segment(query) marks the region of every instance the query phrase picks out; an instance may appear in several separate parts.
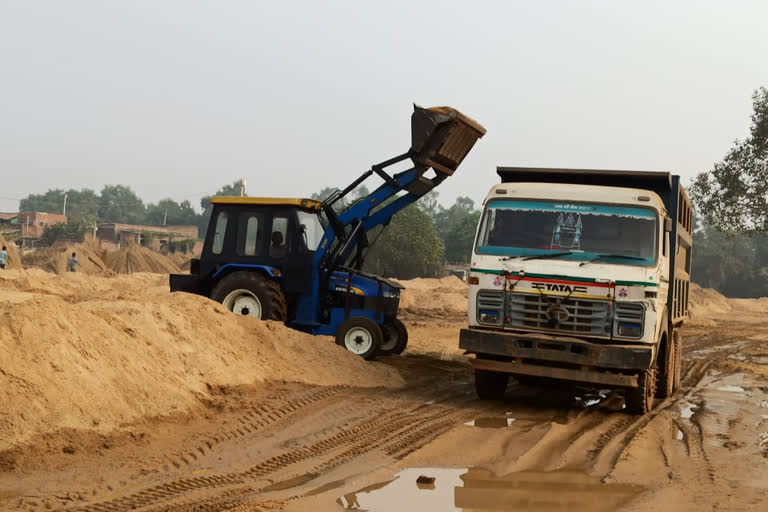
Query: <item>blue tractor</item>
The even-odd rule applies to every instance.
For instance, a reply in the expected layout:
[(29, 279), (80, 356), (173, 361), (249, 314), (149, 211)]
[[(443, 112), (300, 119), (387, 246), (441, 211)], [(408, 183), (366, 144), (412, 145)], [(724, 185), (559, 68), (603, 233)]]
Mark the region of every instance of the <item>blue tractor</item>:
[[(337, 343), (366, 359), (372, 359), (378, 354), (399, 354), (406, 348), (408, 332), (397, 316), (401, 286), (394, 282), (362, 271), (366, 253), (375, 241), (368, 238), (374, 233), (380, 234), (396, 213), (414, 202), (438, 185), (455, 171), (478, 139), (485, 134), (485, 129), (475, 121), (448, 107), (422, 108), (415, 105), (411, 120), (412, 142), (407, 152), (375, 165), (343, 190), (339, 190), (324, 200), (245, 197), (215, 197), (211, 199), (213, 208), (201, 257), (192, 261), (190, 274), (170, 275), (170, 290), (204, 295), (219, 302), (234, 313), (285, 322), (289, 327), (312, 334), (335, 336)], [(375, 174), (384, 182), (372, 192), (349, 203), (346, 198), (359, 196), (359, 187)], [(394, 174), (386, 173), (385, 168), (408, 160), (412, 163), (407, 170)]]

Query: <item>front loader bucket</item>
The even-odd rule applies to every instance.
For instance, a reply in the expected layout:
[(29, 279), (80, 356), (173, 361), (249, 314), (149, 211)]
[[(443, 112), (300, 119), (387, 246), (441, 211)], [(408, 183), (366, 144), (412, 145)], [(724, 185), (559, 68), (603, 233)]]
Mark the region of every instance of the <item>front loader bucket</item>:
[(485, 128), (475, 121), (453, 108), (444, 106), (440, 107), (424, 108), (414, 105), (414, 112), (411, 119), (412, 129), (412, 136), (411, 157), (415, 163), (430, 166), (442, 177), (452, 175), (472, 148), (476, 141), (486, 133)]

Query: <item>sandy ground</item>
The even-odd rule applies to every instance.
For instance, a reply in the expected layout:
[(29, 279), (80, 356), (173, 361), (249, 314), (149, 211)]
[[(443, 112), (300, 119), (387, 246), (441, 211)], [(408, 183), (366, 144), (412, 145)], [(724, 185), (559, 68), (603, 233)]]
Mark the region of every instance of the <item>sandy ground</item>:
[[(185, 510), (391, 511), (458, 510), (762, 510), (768, 495), (768, 300), (727, 300), (713, 292), (695, 290), (692, 320), (684, 331), (684, 375), (681, 393), (658, 403), (652, 413), (638, 418), (621, 412), (623, 399), (617, 393), (573, 387), (534, 388), (512, 383), (503, 402), (485, 402), (475, 399), (470, 367), (456, 345), (464, 314), (459, 302), (467, 290), (457, 281), (415, 281), (402, 300), (412, 342), (404, 355), (364, 364), (323, 338), (305, 338), (279, 326), (241, 319), (232, 322), (218, 306), (200, 298), (168, 296), (162, 277), (140, 274), (109, 279), (83, 276), (53, 276), (34, 271), (0, 276), (0, 370), (1, 398), (0, 507), (4, 510), (180, 511)], [(86, 395), (79, 392), (91, 376), (100, 380)], [(76, 329), (94, 324), (88, 337)], [(436, 479), (417, 484), (419, 475)]]

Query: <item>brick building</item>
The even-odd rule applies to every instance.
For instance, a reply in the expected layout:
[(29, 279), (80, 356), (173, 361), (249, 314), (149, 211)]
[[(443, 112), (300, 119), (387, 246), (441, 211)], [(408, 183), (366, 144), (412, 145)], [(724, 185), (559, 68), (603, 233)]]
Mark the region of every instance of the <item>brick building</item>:
[(104, 242), (114, 244), (119, 247), (131, 242), (158, 250), (168, 248), (170, 242), (186, 240), (196, 240), (198, 236), (198, 226), (157, 226), (135, 225), (115, 223), (102, 223), (97, 226), (96, 238)]

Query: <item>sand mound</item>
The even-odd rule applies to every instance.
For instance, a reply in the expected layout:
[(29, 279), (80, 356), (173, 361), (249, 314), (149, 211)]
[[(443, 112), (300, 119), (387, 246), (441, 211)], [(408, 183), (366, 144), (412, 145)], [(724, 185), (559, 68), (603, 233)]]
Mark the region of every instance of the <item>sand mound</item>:
[[(201, 297), (167, 291), (166, 277), (149, 274), (103, 278), (71, 273), (58, 276), (36, 271), (11, 271), (0, 277), (0, 451), (37, 435), (63, 428), (110, 430), (139, 417), (169, 414), (193, 408), (209, 386), (230, 386), (272, 380), (285, 380), (325, 385), (398, 386), (403, 382), (395, 370), (380, 363), (369, 363), (334, 344), (330, 338), (314, 337), (288, 329), (285, 325), (233, 315), (218, 304)], [(73, 292), (63, 293), (68, 286)]]
[(71, 254), (75, 252), (80, 263), (77, 272), (95, 275), (111, 273), (103, 259), (105, 253), (100, 247), (98, 243), (91, 239), (87, 239), (82, 243), (55, 242), (51, 247), (37, 249), (27, 252), (22, 258), (24, 266), (28, 268), (34, 267), (58, 274), (68, 272), (67, 262)]
[(420, 278), (398, 282), (407, 288), (401, 293), (400, 309), (404, 316), (453, 319), (457, 320), (466, 317), (468, 302), (468, 285), (453, 275), (439, 279), (429, 278)]
[(6, 251), (8, 255), (8, 260), (6, 266), (6, 270), (17, 269), (22, 268), (21, 258), (18, 250), (15, 244), (11, 242), (6, 241), (4, 237), (0, 236), (0, 249), (2, 246), (6, 246)]
[(175, 252), (177, 253), (172, 253), (167, 256), (169, 260), (181, 270), (184, 271), (189, 271), (191, 267), (191, 260), (194, 256), (190, 253)]
[(168, 257), (141, 246), (132, 244), (115, 251), (111, 252), (106, 255), (105, 261), (108, 267), (114, 272), (120, 274), (128, 274), (136, 272), (173, 273), (181, 271)]
[(694, 283), (690, 283), (689, 309), (691, 318), (695, 320), (703, 320), (718, 316), (731, 311), (732, 306), (729, 299), (713, 289), (703, 288)]

